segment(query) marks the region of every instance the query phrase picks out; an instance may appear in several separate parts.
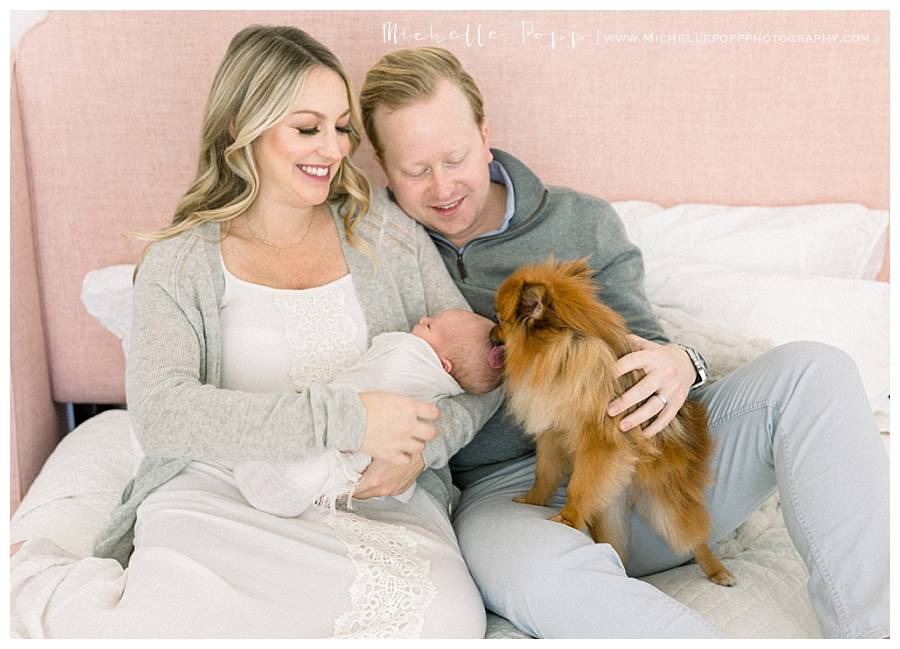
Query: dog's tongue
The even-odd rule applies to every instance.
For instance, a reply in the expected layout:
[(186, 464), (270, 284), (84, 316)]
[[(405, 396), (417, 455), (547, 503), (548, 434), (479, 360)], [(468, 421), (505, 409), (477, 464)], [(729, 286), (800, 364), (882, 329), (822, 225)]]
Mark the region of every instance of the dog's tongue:
[(489, 364), (491, 368), (498, 369), (502, 369), (504, 362), (504, 345), (496, 345), (491, 348), (489, 356)]

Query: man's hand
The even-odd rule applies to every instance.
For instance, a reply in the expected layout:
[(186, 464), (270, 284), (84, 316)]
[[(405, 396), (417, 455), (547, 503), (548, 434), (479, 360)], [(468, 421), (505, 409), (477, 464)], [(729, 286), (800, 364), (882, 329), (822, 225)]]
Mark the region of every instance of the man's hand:
[[(696, 379), (696, 370), (684, 349), (674, 344), (662, 345), (633, 335), (629, 335), (639, 350), (621, 357), (616, 364), (617, 377), (638, 369), (645, 371), (645, 377), (619, 397), (611, 402), (608, 409), (608, 416), (614, 416), (637, 404), (643, 404), (620, 421), (620, 430), (626, 431), (642, 424), (656, 415), (654, 422), (642, 431), (643, 437), (653, 437), (670, 423), (686, 400), (691, 386)], [(658, 398), (655, 394), (661, 395), (664, 399)]]
[(390, 496), (402, 494), (412, 485), (418, 476), (424, 469), (424, 459), (422, 454), (417, 454), (409, 463), (397, 464), (375, 457), (364, 471), (352, 498), (359, 499), (365, 499), (380, 496)]

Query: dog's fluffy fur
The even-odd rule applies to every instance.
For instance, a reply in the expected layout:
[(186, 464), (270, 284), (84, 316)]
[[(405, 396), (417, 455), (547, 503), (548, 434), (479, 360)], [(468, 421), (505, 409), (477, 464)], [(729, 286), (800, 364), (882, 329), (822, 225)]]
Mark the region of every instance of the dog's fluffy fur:
[(514, 499), (524, 504), (545, 505), (565, 475), (570, 475), (565, 508), (551, 519), (578, 529), (588, 528), (594, 541), (610, 543), (625, 563), (630, 505), (679, 553), (692, 552), (707, 577), (717, 584), (732, 585), (735, 579), (708, 548), (709, 518), (704, 505), (704, 487), (709, 483), (709, 460), (714, 445), (708, 433), (705, 408), (697, 402), (687, 401), (673, 421), (663, 431), (648, 440), (637, 427), (625, 433), (618, 429), (623, 414), (607, 416), (607, 405), (644, 376), (637, 370), (616, 378), (615, 361), (635, 349), (623, 318), (595, 298), (597, 289), (585, 260), (557, 262), (551, 259), (543, 264), (521, 267), (502, 284), (495, 295), (498, 324), (491, 333), (495, 342), (504, 345), (504, 369), (509, 410), (535, 440), (537, 451), (535, 483), (529, 492)]

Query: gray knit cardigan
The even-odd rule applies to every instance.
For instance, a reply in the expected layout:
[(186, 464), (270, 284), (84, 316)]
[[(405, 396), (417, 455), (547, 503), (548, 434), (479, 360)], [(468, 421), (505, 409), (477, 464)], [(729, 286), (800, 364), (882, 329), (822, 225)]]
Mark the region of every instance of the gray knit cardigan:
[[(315, 384), (297, 393), (252, 393), (220, 389), (221, 353), (219, 310), (224, 292), (224, 277), (219, 256), (219, 225), (207, 222), (183, 234), (150, 246), (135, 281), (133, 324), (126, 374), (126, 395), (131, 424), (145, 454), (108, 526), (95, 541), (94, 556), (114, 558), (126, 566), (131, 553), (137, 507), (149, 493), (184, 469), (192, 459), (204, 460), (293, 462), (314, 455), (327, 448), (358, 450), (364, 433), (365, 411), (354, 390)], [(355, 231), (375, 248), (375, 261), (347, 243), (340, 218), (332, 207), (344, 254), (368, 327), (368, 340), (387, 331), (409, 331), (420, 318), (448, 308), (469, 308), (449, 275), (425, 230), (379, 193)], [(457, 496), (447, 466), (450, 456), (467, 443), (496, 410), (502, 397), (499, 389), (482, 396), (463, 394), (439, 401), (438, 436), (426, 445), (424, 456), (427, 469), (417, 483), (446, 508)]]

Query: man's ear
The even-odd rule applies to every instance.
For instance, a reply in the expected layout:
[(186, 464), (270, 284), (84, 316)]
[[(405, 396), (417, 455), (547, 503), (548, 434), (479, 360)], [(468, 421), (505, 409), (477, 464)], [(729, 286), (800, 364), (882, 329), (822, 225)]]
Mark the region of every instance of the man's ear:
[(444, 357), (441, 356), (440, 359), (442, 365), (444, 369), (447, 373), (451, 373), (452, 369), (452, 362), (448, 359)]
[(493, 155), (490, 149), (490, 127), (486, 117), (482, 119), (480, 130), (487, 161), (489, 162), (493, 161)]

